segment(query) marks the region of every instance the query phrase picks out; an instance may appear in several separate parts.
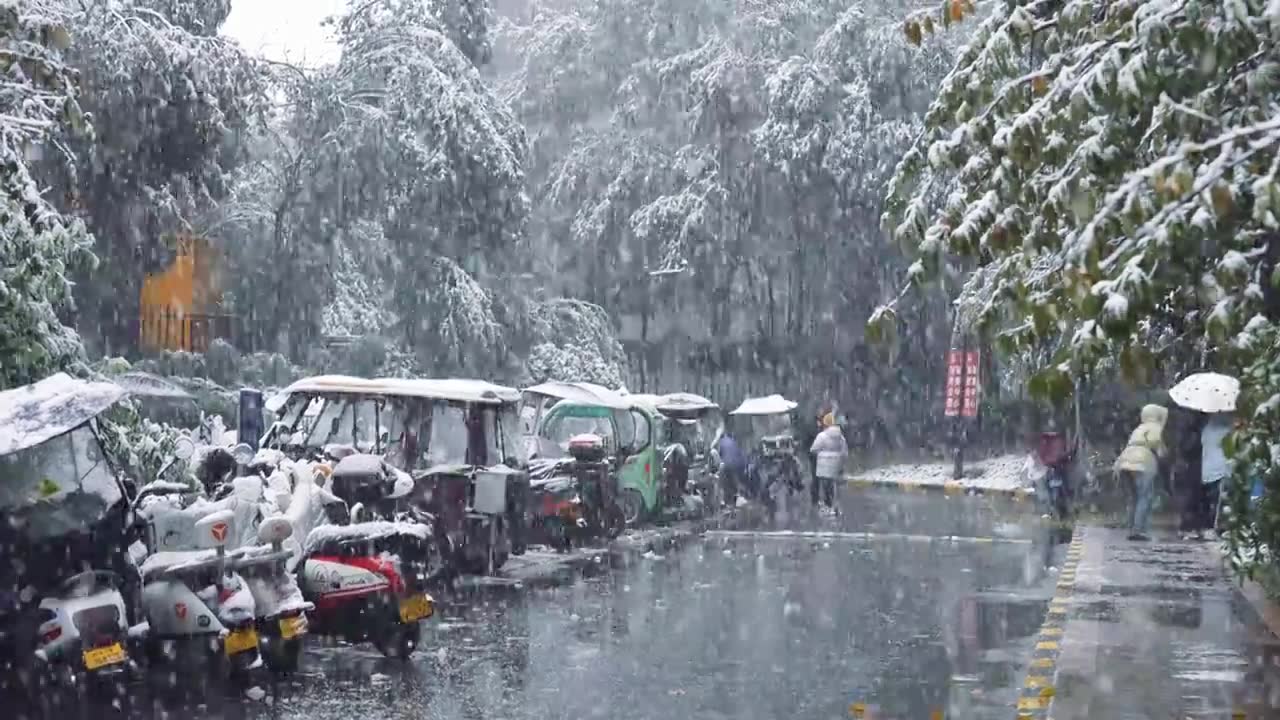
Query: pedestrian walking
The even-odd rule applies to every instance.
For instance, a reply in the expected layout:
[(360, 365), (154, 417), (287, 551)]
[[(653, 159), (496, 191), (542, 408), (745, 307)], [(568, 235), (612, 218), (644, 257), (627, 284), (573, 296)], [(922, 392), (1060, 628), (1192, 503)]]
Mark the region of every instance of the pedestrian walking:
[[(810, 449), (823, 428), (822, 419), (828, 412), (825, 406), (821, 406), (808, 423), (801, 423), (799, 436), (797, 439), (799, 448), (804, 448), (804, 458), (805, 466), (809, 471), (811, 502), (815, 508), (819, 502), (819, 484), (817, 480), (817, 462), (815, 453)], [(798, 463), (801, 458), (797, 458)]]
[(1150, 404), (1143, 407), (1140, 417), (1141, 422), (1131, 434), (1126, 446), (1115, 462), (1114, 469), (1117, 486), (1132, 488), (1132, 504), (1130, 510), (1130, 541), (1149, 541), (1150, 521), (1156, 481), (1159, 470), (1159, 461), (1167, 453), (1163, 435), (1168, 416), (1168, 410), (1160, 405)]
[(1223, 446), (1223, 441), (1232, 428), (1232, 419), (1230, 413), (1215, 413), (1208, 415), (1200, 434), (1201, 460), (1200, 466), (1201, 472), (1199, 491), (1194, 509), (1195, 522), (1193, 532), (1196, 539), (1203, 539), (1206, 531), (1216, 530), (1218, 508), (1220, 503), (1222, 483), (1230, 473), (1230, 468)]
[(834, 494), (835, 484), (841, 479), (848, 452), (847, 442), (832, 413), (827, 413), (822, 419), (823, 430), (819, 433), (810, 447), (810, 451), (815, 457), (815, 485), (820, 485), (824, 503), (828, 508), (835, 510)]
[(742, 450), (730, 429), (726, 426), (716, 444), (715, 449), (726, 480), (726, 498), (735, 503), (738, 493), (754, 497), (754, 489), (748, 485), (748, 457)]

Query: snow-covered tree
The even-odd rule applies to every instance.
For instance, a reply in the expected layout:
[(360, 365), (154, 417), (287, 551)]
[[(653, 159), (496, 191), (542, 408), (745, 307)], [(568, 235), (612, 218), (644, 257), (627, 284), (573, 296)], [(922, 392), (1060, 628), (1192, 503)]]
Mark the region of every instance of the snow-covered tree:
[[(783, 3), (752, 0), (607, 0), (542, 4), (525, 23), (507, 19), (496, 26), (501, 48), (516, 56), (515, 67), (501, 79), (504, 92), (529, 127), (533, 151), (529, 171), (534, 206), (530, 239), (548, 273), (566, 290), (621, 314), (639, 316), (643, 343), (660, 342), (680, 361), (692, 351), (684, 337), (729, 338), (755, 334), (795, 366), (766, 372), (799, 380), (815, 353), (782, 352), (837, 325), (836, 318), (861, 317), (883, 297), (901, 269), (883, 261), (876, 228), (883, 186), (898, 155), (915, 136), (932, 91), (930, 82), (948, 62), (950, 44), (913, 49), (898, 30), (908, 2), (895, 5), (800, 0)], [(674, 318), (684, 324), (672, 339), (647, 333)], [(851, 271), (872, 264), (877, 272)]]
[[(1140, 377), (1155, 364), (1148, 338), (1172, 332), (1182, 339), (1156, 351), (1195, 356), (1194, 363), (1226, 369), (1270, 366), (1276, 349), (1263, 332), (1277, 318), (1275, 257), (1279, 256), (1280, 150), (1277, 92), (1280, 87), (1280, 6), (1262, 0), (1106, 3), (1037, 1), (1004, 3), (978, 28), (976, 37), (947, 77), (926, 119), (926, 130), (902, 160), (889, 190), (885, 220), (897, 240), (920, 256), (912, 275), (927, 280), (956, 259), (983, 267), (979, 324), (1011, 352), (1047, 341), (1055, 347), (1033, 386), (1050, 397), (1069, 391), (1073, 377), (1114, 354), (1128, 374)], [(914, 16), (904, 29), (912, 42), (974, 13), (968, 0), (948, 0), (938, 14)], [(940, 187), (946, 201), (930, 203)], [(1265, 458), (1261, 474), (1274, 477)]]
[(71, 164), (75, 160), (52, 140), (58, 133), (85, 132), (75, 84), (75, 74), (65, 56), (72, 39), (68, 27), (71, 17), (63, 4), (54, 0), (0, 0), (0, 71), (5, 75), (0, 85), (0, 389), (32, 382), (83, 357), (79, 335), (61, 323), (60, 314), (71, 307), (71, 287), (68, 277), (77, 264), (93, 260), (88, 250), (92, 240), (82, 222), (59, 213), (48, 201), (29, 171), (29, 162), (42, 156), (49, 163)]
[(516, 246), (522, 236), (528, 201), (523, 191), (524, 132), (505, 105), (494, 97), (469, 59), (449, 39), (429, 12), (416, 13), (400, 2), (374, 2), (352, 8), (337, 24), (343, 55), (332, 72), (341, 110), (330, 118), (321, 152), (331, 158), (347, 190), (340, 213), (380, 223), (391, 253), (384, 283), (409, 346), (438, 362), (483, 358), (500, 343), (486, 291), (478, 282), (519, 268)]
[(134, 349), (139, 291), (144, 273), (165, 268), (171, 258), (170, 241), (176, 233), (198, 230), (200, 217), (226, 194), (226, 178), (240, 157), (235, 144), (262, 107), (263, 96), (258, 69), (234, 42), (216, 35), (217, 25), (225, 18), (229, 3), (188, 0), (88, 0), (82, 3), (63, 2), (71, 42), (66, 58), (78, 71), (81, 104), (93, 127), (93, 135), (68, 135), (57, 139), (76, 156), (75, 164), (56, 163), (43, 169), (61, 192), (54, 201), (82, 217), (94, 234), (101, 265), (95, 272), (79, 274), (77, 293), (84, 311), (81, 325), (108, 349)]

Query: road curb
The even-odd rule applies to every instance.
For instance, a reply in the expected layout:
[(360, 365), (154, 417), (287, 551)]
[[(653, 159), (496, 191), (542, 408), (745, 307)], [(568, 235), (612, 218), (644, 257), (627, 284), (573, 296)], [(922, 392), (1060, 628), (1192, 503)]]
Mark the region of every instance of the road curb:
[(948, 481), (941, 483), (887, 480), (847, 475), (846, 482), (850, 488), (894, 488), (905, 492), (934, 493), (949, 495), (961, 495), (1002, 497), (1019, 502), (1025, 502), (1033, 499), (1034, 493), (1026, 488), (993, 488), (969, 485), (958, 481)]
[(597, 568), (606, 569), (647, 554), (671, 550), (704, 535), (708, 530), (723, 529), (737, 529), (753, 524), (763, 517), (761, 511), (753, 506), (734, 509), (731, 513), (717, 518), (681, 521), (665, 526), (651, 526), (644, 528), (646, 534), (642, 537), (621, 537), (604, 545), (588, 546), (569, 553), (549, 555), (545, 562), (490, 577), (480, 576), (464, 576), (452, 590), (452, 594), (491, 591), (518, 591), (524, 588), (554, 586), (563, 583), (562, 574), (566, 571), (573, 572)]
[(1068, 547), (1065, 560), (1057, 578), (1055, 593), (1043, 622), (1037, 634), (1033, 655), (1016, 707), (1016, 720), (1035, 720), (1048, 717), (1054, 701), (1058, 676), (1057, 666), (1068, 618), (1068, 602), (1074, 594), (1077, 581), (1076, 573), (1084, 551), (1084, 528), (1077, 526)]
[(1222, 570), (1237, 593), (1244, 601), (1243, 605), (1255, 623), (1267, 628), (1275, 637), (1280, 638), (1280, 604), (1268, 597), (1261, 584), (1249, 579), (1237, 577), (1231, 568), (1226, 553), (1221, 544), (1214, 542), (1211, 551), (1218, 559)]

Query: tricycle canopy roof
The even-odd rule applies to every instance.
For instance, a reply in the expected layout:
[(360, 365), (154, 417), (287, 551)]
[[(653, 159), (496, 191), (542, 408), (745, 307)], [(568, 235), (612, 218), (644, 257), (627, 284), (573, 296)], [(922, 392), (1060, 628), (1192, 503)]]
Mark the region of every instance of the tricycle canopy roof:
[(327, 375), (301, 379), (283, 390), (267, 403), (268, 410), (278, 411), (290, 395), (301, 393), (317, 393), (412, 397), (484, 404), (498, 404), (519, 402), (520, 396), (518, 390), (480, 380), (466, 379), (411, 379), (389, 378), (370, 379), (339, 375)]
[(644, 394), (626, 395), (627, 399), (638, 405), (642, 405), (651, 410), (667, 415), (678, 416), (683, 418), (719, 408), (717, 404), (707, 398), (692, 393), (679, 392), (666, 394)]
[(524, 389), (524, 393), (545, 395), (575, 404), (600, 406), (620, 410), (630, 409), (631, 402), (618, 393), (605, 387), (593, 383), (549, 381)]
[(772, 415), (790, 413), (799, 405), (795, 402), (788, 400), (778, 394), (774, 394), (765, 397), (749, 398), (743, 401), (741, 405), (729, 414), (733, 415)]
[(144, 372), (132, 371), (112, 377), (112, 381), (124, 388), (130, 396), (137, 398), (142, 397), (148, 397), (164, 399), (195, 401), (195, 396), (177, 384), (159, 376)]
[(33, 384), (0, 392), (0, 456), (15, 453), (41, 444), (73, 430), (107, 410), (127, 394), (125, 389), (114, 383), (76, 379), (64, 373), (58, 373)]

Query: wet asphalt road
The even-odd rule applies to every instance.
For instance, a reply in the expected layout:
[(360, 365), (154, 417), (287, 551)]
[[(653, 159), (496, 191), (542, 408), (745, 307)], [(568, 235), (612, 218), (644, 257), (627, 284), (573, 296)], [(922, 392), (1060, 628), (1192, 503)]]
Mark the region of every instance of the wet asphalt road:
[[(713, 533), (661, 554), (633, 555), (551, 587), (479, 587), (445, 599), (424, 636), (424, 646), (409, 664), (385, 660), (369, 647), (317, 646), (308, 651), (302, 677), (271, 691), (263, 702), (186, 710), (173, 717), (270, 717), (313, 720), (428, 718), (835, 718), (848, 717), (851, 703), (866, 703), (876, 716), (922, 720), (941, 710), (948, 717), (1007, 718), (1030, 659), (1034, 638), (1054, 589), (1047, 567), (1061, 561), (1064, 538), (1050, 538), (1028, 506), (995, 499), (852, 489), (843, 495), (841, 517), (781, 517), (775, 530), (823, 531), (822, 538), (762, 533)], [(962, 537), (931, 540), (920, 535)], [(853, 538), (841, 532), (871, 533)]]

